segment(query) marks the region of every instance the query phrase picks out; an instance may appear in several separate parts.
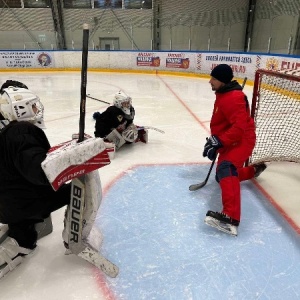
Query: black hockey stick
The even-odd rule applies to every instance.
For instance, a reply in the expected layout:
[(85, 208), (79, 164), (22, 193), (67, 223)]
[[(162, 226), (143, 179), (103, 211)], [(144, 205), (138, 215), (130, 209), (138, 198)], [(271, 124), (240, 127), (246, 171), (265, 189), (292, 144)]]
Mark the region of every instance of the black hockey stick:
[(193, 184), (189, 186), (189, 190), (192, 191), (198, 190), (199, 189), (205, 186), (209, 178), (214, 165), (217, 157), (217, 155), (212, 162), (210, 168), (206, 177), (204, 181), (200, 183), (196, 184)]
[[(118, 267), (108, 260), (99, 252), (92, 248), (88, 243), (84, 243), (82, 239), (82, 234), (84, 223), (84, 212), (86, 205), (85, 201), (86, 191), (86, 187), (85, 183), (87, 174), (85, 174), (72, 180), (71, 187), (71, 197), (70, 204), (68, 208), (67, 223), (69, 227), (68, 246), (72, 253), (79, 256), (103, 271), (106, 274), (111, 277), (116, 277), (119, 271)], [(82, 142), (84, 138), (86, 104), (86, 94), (87, 74), (88, 52), (89, 29), (87, 24), (83, 24), (83, 37), (82, 58), (81, 81), (80, 117), (79, 124), (79, 135), (78, 142)]]
[(85, 97), (92, 99), (103, 103), (108, 104), (110, 105), (111, 103), (105, 101), (100, 99), (94, 98), (96, 97), (91, 97), (90, 94), (86, 94), (88, 95)]
[[(216, 160), (217, 156), (216, 156), (212, 162), (208, 173), (204, 181), (200, 183), (196, 184), (193, 184), (189, 186), (189, 190), (192, 191), (198, 190), (199, 189), (205, 186), (210, 176), (211, 172)], [(242, 84), (242, 88), (244, 88), (245, 85), (247, 80), (247, 77), (245, 77)]]
[[(69, 240), (68, 244), (73, 253), (77, 254), (81, 251), (83, 247), (81, 243), (82, 239), (82, 225), (83, 221), (82, 218), (84, 206), (85, 175), (78, 178), (72, 179), (71, 188), (71, 199), (69, 209), (71, 211), (70, 222), (75, 222), (74, 215), (74, 211), (80, 216), (76, 221), (76, 233), (71, 232), (69, 236)], [(86, 104), (86, 95), (87, 73), (88, 52), (88, 48), (89, 32), (88, 24), (83, 24), (83, 33), (82, 56), (81, 79), (80, 109), (79, 128), (78, 143), (82, 142), (84, 139), (85, 122)], [(76, 206), (73, 200), (75, 199), (80, 204)], [(76, 235), (76, 238), (73, 237)]]
[(83, 27), (83, 37), (82, 54), (82, 58), (81, 79), (81, 90), (80, 109), (79, 130), (79, 135), (78, 142), (82, 142), (84, 139), (85, 122), (86, 104), (86, 96), (87, 74), (88, 52), (89, 31), (88, 24), (84, 24)]
[(246, 83), (247, 79), (247, 77), (245, 77), (241, 86), (242, 86), (242, 90), (243, 89)]

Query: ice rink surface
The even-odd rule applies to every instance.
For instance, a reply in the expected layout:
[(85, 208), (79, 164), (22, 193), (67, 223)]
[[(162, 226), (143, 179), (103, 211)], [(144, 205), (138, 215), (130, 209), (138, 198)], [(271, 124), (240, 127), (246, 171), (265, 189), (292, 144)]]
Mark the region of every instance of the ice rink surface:
[[(220, 190), (212, 175), (207, 185), (202, 189), (191, 193), (188, 189), (189, 185), (203, 181), (211, 163), (201, 155), (205, 139), (209, 134), (209, 123), (213, 106), (214, 96), (207, 79), (157, 75), (88, 72), (87, 93), (96, 98), (111, 102), (114, 94), (121, 89), (131, 96), (136, 110), (135, 124), (154, 127), (164, 130), (165, 134), (149, 129), (149, 144), (138, 143), (121, 148), (109, 165), (99, 169), (103, 191), (103, 199), (95, 225), (103, 232), (104, 240), (100, 251), (120, 268), (119, 276), (113, 279), (106, 276), (87, 262), (73, 255), (65, 256), (61, 237), (64, 209), (52, 213), (54, 229), (53, 233), (39, 241), (35, 254), (0, 282), (1, 299), (25, 300), (96, 299), (149, 300), (256, 299), (300, 299), (300, 215), (299, 196), (300, 166), (293, 163), (271, 163), (266, 170), (258, 179), (242, 183), (242, 216), (238, 237), (231, 237), (205, 225), (203, 221), (207, 210), (221, 210)], [(20, 80), (41, 97), (45, 110), (46, 134), (53, 145), (69, 140), (72, 134), (79, 132), (80, 72), (17, 72), (0, 73), (1, 83), (8, 79)], [(107, 104), (87, 98), (86, 133), (93, 135), (94, 128), (93, 112), (106, 110)], [(244, 90), (251, 101), (253, 88), (247, 85)]]

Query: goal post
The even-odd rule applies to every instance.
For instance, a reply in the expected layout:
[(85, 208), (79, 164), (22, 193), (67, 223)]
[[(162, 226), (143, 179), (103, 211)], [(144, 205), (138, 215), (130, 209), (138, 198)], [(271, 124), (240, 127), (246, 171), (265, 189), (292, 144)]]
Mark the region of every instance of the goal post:
[(256, 125), (256, 133), (257, 137), (256, 144), (251, 157), (249, 159), (249, 164), (254, 164), (263, 162), (280, 161), (287, 161), (300, 163), (300, 71), (271, 71), (260, 69), (255, 73), (251, 113)]

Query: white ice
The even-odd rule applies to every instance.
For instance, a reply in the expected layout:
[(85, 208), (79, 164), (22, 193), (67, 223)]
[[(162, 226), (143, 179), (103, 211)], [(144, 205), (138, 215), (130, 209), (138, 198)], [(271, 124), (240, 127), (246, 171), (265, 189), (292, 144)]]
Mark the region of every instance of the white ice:
[[(202, 149), (206, 138), (209, 134), (209, 122), (213, 108), (214, 96), (207, 79), (158, 75), (105, 73), (88, 72), (87, 93), (96, 98), (111, 102), (115, 92), (122, 90), (132, 97), (136, 111), (135, 124), (156, 127), (165, 131), (165, 135), (149, 129), (149, 144), (140, 143), (120, 150), (109, 166), (99, 169), (104, 195), (103, 202), (110, 192), (124, 176), (128, 176), (136, 166), (151, 165), (179, 165), (203, 166), (205, 172), (211, 163), (202, 157)], [(172, 299), (167, 292), (160, 298), (155, 296), (146, 298), (140, 294), (130, 299), (116, 293), (118, 281), (108, 278), (86, 262), (75, 256), (65, 256), (61, 237), (64, 209), (60, 209), (52, 214), (54, 229), (53, 233), (38, 242), (38, 248), (33, 257), (29, 258), (16, 270), (0, 282), (0, 299), (22, 300), (89, 299), (126, 299), (130, 300), (143, 299), (157, 299), (161, 300)], [(10, 79), (22, 81), (41, 98), (45, 108), (46, 133), (52, 146), (53, 145), (69, 140), (73, 133), (77, 133), (79, 124), (80, 82), (80, 72), (65, 72), (22, 72), (16, 73), (6, 72), (0, 74), (0, 82)], [(291, 230), (300, 232), (300, 213), (299, 196), (300, 166), (293, 163), (271, 163), (266, 170), (249, 188), (262, 193), (280, 213), (280, 218), (287, 220)], [(93, 135), (94, 127), (93, 112), (105, 110), (108, 105), (95, 100), (87, 99), (86, 108), (86, 125), (85, 132)], [(193, 285), (187, 285), (185, 299), (203, 299), (198, 295), (193, 295)], [(190, 184), (196, 183), (203, 180), (206, 174), (198, 174), (194, 171), (193, 176), (189, 178)], [(221, 244), (223, 236), (211, 229), (211, 236), (216, 239), (216, 247)], [(177, 236), (169, 235), (168, 242), (176, 248)], [(244, 90), (251, 101), (252, 86), (246, 86)], [(219, 188), (211, 176), (210, 185), (215, 191)], [(189, 192), (192, 202), (202, 195)], [(174, 286), (179, 285), (182, 278), (174, 276)], [(144, 181), (144, 188), (150, 184), (142, 177), (139, 181)], [(131, 251), (139, 251), (139, 245), (135, 245)], [(165, 188), (168, 193), (168, 186), (161, 186), (162, 195)], [(169, 209), (165, 214), (172, 214), (172, 205)], [(119, 216), (104, 216), (110, 220)], [(204, 190), (203, 195), (208, 197), (208, 190)], [(198, 276), (187, 272), (187, 276)], [(300, 297), (300, 293), (295, 291), (296, 296)], [(237, 246), (242, 246), (238, 239)], [(210, 232), (206, 228), (204, 233)], [(278, 262), (274, 261), (274, 268)], [(219, 288), (216, 281), (215, 288)], [(149, 287), (152, 291), (156, 287)], [(252, 254), (259, 256), (258, 252)], [(198, 227), (199, 233), (202, 227)], [(211, 255), (215, 255), (213, 249)], [(128, 254), (130, 249), (126, 249)], [(235, 299), (234, 294), (231, 299)]]

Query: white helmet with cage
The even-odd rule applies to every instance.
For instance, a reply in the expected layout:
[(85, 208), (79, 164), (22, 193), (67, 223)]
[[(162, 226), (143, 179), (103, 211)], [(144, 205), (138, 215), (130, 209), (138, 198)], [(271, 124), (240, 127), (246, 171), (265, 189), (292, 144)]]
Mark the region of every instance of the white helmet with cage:
[(44, 107), (40, 101), (39, 97), (29, 90), (24, 88), (12, 87), (13, 86), (3, 89), (0, 101), (0, 111), (4, 118), (10, 121), (16, 120), (19, 121), (28, 121), (41, 128), (44, 129), (45, 127), (43, 116)]
[(132, 103), (132, 98), (124, 93), (125, 92), (120, 91), (119, 92), (115, 94), (114, 100), (113, 102), (114, 106), (115, 106), (121, 109), (125, 114), (130, 115), (130, 110)]

